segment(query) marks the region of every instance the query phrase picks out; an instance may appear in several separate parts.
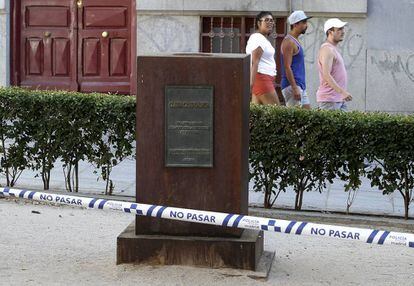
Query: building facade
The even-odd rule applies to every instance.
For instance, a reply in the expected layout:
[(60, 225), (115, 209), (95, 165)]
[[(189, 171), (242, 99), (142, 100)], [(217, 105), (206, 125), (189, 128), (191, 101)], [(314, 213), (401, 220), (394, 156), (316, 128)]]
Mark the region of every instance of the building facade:
[[(134, 93), (134, 72), (137, 68), (134, 59), (136, 55), (156, 53), (205, 52), (222, 52), (243, 53), (249, 34), (253, 32), (254, 16), (262, 10), (271, 11), (278, 22), (272, 38), (279, 58), (279, 44), (287, 30), (286, 19), (292, 10), (303, 10), (312, 17), (307, 33), (300, 38), (305, 50), (308, 90), (312, 105), (316, 106), (315, 95), (318, 84), (317, 55), (320, 44), (324, 41), (323, 23), (327, 18), (338, 17), (349, 23), (344, 41), (339, 46), (344, 57), (349, 76), (349, 89), (354, 99), (350, 105), (351, 109), (366, 111), (384, 111), (394, 113), (412, 113), (414, 109), (414, 38), (412, 31), (414, 2), (410, 0), (245, 0), (123, 0), (79, 0), (0, 0), (0, 85), (37, 85), (66, 81), (66, 87), (83, 91), (91, 90)], [(67, 30), (67, 34), (59, 34), (54, 39), (54, 27), (49, 37), (53, 43), (49, 52), (51, 60), (42, 62), (47, 56), (47, 28), (44, 19), (58, 11), (61, 6), (67, 7), (66, 22), (59, 21), (60, 17), (55, 17), (52, 23)], [(25, 30), (31, 22), (32, 31), (41, 31), (33, 36)], [(35, 82), (46, 69), (46, 81)], [(44, 12), (44, 6), (53, 6), (48, 14)], [(23, 9), (24, 4), (31, 9)], [(56, 75), (55, 80), (48, 79)], [(26, 74), (33, 74), (32, 79)], [(36, 17), (40, 13), (44, 17)]]

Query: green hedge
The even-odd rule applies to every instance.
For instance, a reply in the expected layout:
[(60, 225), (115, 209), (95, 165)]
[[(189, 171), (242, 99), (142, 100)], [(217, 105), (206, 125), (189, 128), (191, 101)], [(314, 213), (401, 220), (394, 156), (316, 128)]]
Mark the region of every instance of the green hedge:
[(360, 176), (367, 176), (370, 180), (372, 186), (376, 186), (386, 194), (396, 191), (400, 192), (404, 200), (405, 210), (405, 218), (408, 218), (409, 206), (413, 199), (414, 177), (414, 117), (406, 115), (391, 115), (383, 113), (341, 112), (310, 110), (269, 106), (262, 106), (252, 105), (250, 120), (250, 152), (251, 176), (255, 182), (254, 190), (265, 192), (265, 206), (270, 208), (281, 191), (286, 191), (288, 187), (293, 187), (296, 193), (295, 209), (301, 209), (304, 192), (314, 190), (321, 191), (327, 182), (331, 182), (335, 177), (339, 177), (346, 182), (344, 187), (346, 191), (356, 190), (361, 184)]
[[(404, 200), (406, 218), (408, 218), (409, 206), (413, 199), (414, 179), (414, 116), (353, 112), (347, 113), (267, 106), (252, 105), (250, 116), (250, 166), (251, 176), (255, 182), (254, 189), (265, 193), (264, 207), (271, 207), (280, 193), (292, 187), (296, 193), (295, 208), (301, 210), (304, 193), (308, 191), (322, 191), (326, 183), (340, 177), (345, 183), (344, 189), (351, 194), (360, 187), (362, 175), (368, 177), (372, 186), (376, 186), (386, 194), (396, 191), (400, 192)], [(135, 155), (135, 97), (101, 94), (86, 94), (58, 91), (31, 91), (19, 88), (0, 88), (0, 171), (5, 175), (7, 186), (13, 186), (24, 169), (33, 169), (42, 178), (45, 190), (49, 188), (50, 172), (58, 159), (63, 163), (67, 190), (76, 192), (79, 188), (78, 165), (81, 160), (92, 163), (103, 180), (107, 183), (106, 192), (110, 194), (113, 188), (110, 177), (112, 168), (127, 157)]]
[(83, 94), (74, 92), (54, 91), (31, 91), (19, 88), (0, 88), (0, 123), (1, 171), (5, 174), (7, 186), (13, 186), (23, 170), (29, 168), (36, 171), (43, 181), (44, 189), (49, 189), (50, 172), (58, 159), (62, 161), (64, 168), (66, 187), (68, 191), (77, 191), (79, 187), (78, 172), (78, 164), (82, 159), (95, 165), (101, 176), (107, 183), (106, 193), (110, 193), (112, 189), (110, 174), (112, 167), (127, 157), (133, 155), (135, 140), (135, 98), (104, 94)]

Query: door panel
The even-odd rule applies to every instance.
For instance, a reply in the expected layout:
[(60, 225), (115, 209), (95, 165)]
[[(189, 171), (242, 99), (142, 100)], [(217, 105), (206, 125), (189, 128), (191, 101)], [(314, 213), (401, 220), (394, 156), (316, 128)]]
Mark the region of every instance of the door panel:
[(128, 9), (123, 7), (85, 7), (83, 15), (83, 23), (86, 28), (92, 28), (97, 27), (99, 28), (104, 27), (123, 28), (127, 28), (127, 17)]
[(22, 86), (49, 89), (57, 89), (78, 90), (76, 79), (76, 32), (74, 28), (76, 24), (76, 17), (73, 0), (22, 0), (20, 8), (21, 16), (20, 47), (20, 84)]
[(101, 53), (100, 52), (100, 43), (99, 39), (93, 38), (86, 38), (88, 39), (83, 39), (83, 45), (82, 49), (83, 53), (82, 59), (83, 57), (83, 74), (86, 76), (99, 76), (99, 66), (100, 62), (99, 58)]
[(52, 51), (53, 49), (53, 56), (52, 60), (53, 64), (53, 71), (52, 75), (55, 76), (69, 76), (70, 72), (70, 42), (68, 39), (64, 38), (55, 38), (53, 42)]
[(26, 18), (27, 27), (68, 27), (70, 20), (70, 11), (68, 7), (38, 6), (26, 6), (25, 16)]
[(136, 89), (136, 84), (133, 76), (135, 68), (135, 38), (136, 21), (135, 0), (17, 0), (12, 3), (13, 13), (13, 42), (16, 47), (12, 49), (13, 59), (12, 63), (13, 79), (13, 84), (35, 88), (77, 90), (87, 92), (96, 91), (100, 92), (135, 93)]
[(80, 55), (78, 70), (78, 76), (79, 87), (81, 91), (94, 91), (126, 93), (130, 93), (131, 87), (131, 23), (130, 15), (131, 13), (131, 0), (125, 0), (112, 1), (108, 0), (84, 0), (81, 8), (78, 8), (78, 24), (79, 30), (78, 35)]
[(127, 68), (126, 70), (127, 60), (127, 41), (124, 39), (111, 39), (110, 48), (110, 75), (113, 76), (126, 76)]
[(41, 75), (43, 72), (43, 53), (44, 55), (43, 46), (43, 40), (40, 38), (29, 38), (26, 42), (26, 58), (27, 62), (26, 65), (27, 71), (26, 71), (28, 75)]

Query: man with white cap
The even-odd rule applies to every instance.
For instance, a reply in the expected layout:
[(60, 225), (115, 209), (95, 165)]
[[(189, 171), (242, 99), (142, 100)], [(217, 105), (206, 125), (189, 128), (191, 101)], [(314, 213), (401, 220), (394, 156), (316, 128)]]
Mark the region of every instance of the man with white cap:
[(281, 47), (281, 67), (282, 75), (281, 86), (283, 95), (287, 106), (302, 106), (303, 108), (310, 109), (310, 103), (306, 91), (305, 70), (304, 51), (298, 39), (300, 35), (305, 34), (308, 26), (306, 21), (311, 18), (306, 15), (303, 11), (298, 10), (293, 12), (288, 18), (288, 20), (291, 29), (282, 42)]
[(320, 109), (347, 111), (346, 102), (352, 100), (352, 96), (347, 90), (347, 70), (346, 72), (344, 61), (337, 47), (340, 42), (344, 40), (344, 28), (348, 22), (344, 22), (337, 18), (331, 18), (326, 21), (324, 25), (324, 31), (327, 37), (326, 42), (321, 45), (318, 57), (318, 64), (320, 83), (317, 93), (317, 101)]

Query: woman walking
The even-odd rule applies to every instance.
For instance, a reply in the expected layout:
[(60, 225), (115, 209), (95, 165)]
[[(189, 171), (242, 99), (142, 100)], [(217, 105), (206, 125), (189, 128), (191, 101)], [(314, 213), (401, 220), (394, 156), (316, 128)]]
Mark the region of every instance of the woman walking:
[(280, 105), (279, 100), (274, 87), (276, 72), (275, 53), (275, 49), (266, 37), (272, 33), (275, 23), (272, 14), (266, 11), (261, 11), (256, 18), (255, 23), (257, 31), (250, 36), (246, 48), (246, 53), (251, 55), (251, 68), (250, 85), (252, 96), (252, 102), (259, 104), (273, 104)]

